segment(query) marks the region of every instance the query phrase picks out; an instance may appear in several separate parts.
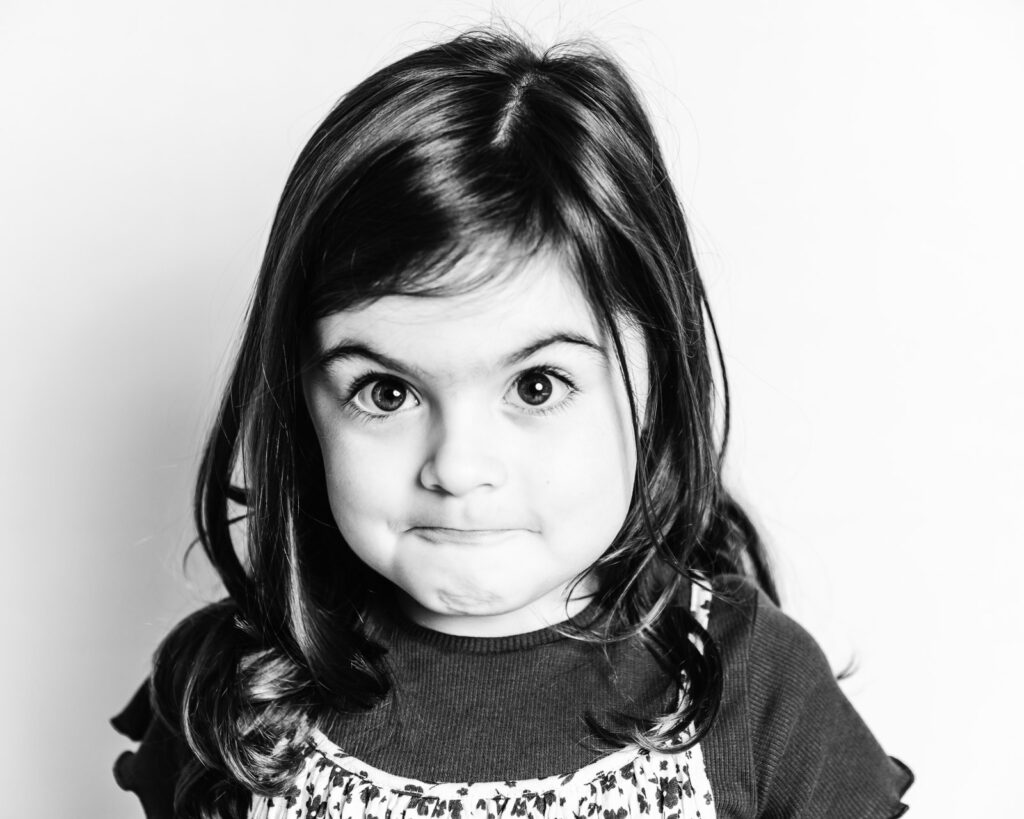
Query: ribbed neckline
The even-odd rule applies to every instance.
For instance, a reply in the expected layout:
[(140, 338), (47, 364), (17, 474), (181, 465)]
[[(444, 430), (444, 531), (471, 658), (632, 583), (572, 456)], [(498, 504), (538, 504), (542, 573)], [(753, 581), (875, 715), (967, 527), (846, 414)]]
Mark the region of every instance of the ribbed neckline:
[(595, 601), (591, 600), (586, 607), (573, 617), (555, 625), (524, 633), (497, 637), (481, 637), (449, 634), (431, 629), (414, 622), (396, 606), (387, 616), (394, 638), (402, 638), (446, 652), (480, 654), (493, 654), (523, 651), (567, 639), (561, 631), (567, 626), (587, 626), (597, 611)]

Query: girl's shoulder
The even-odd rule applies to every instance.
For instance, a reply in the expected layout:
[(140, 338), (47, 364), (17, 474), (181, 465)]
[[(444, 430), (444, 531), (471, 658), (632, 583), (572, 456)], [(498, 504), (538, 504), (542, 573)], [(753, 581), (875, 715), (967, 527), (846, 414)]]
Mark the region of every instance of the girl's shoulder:
[(913, 780), (913, 774), (901, 761), (888, 757), (844, 694), (823, 651), (807, 630), (786, 614), (749, 579), (733, 575), (715, 577), (708, 629), (722, 658), (723, 690), (718, 716), (702, 743), (709, 775), (721, 814), (743, 816), (773, 815), (900, 816), (906, 809), (899, 800)]
[(194, 666), (201, 665), (210, 653), (226, 652), (228, 639), (224, 633), (233, 626), (237, 610), (229, 598), (202, 607), (184, 618), (173, 627), (156, 651), (151, 674), (136, 691), (122, 711), (110, 720), (114, 730), (138, 744), (136, 750), (122, 752), (115, 761), (113, 771), (116, 783), (124, 790), (134, 792), (142, 803), (147, 819), (171, 819), (176, 788), (184, 770), (195, 761), (195, 756), (183, 738), (178, 704)]
[(135, 751), (125, 751), (116, 759), (113, 770), (115, 782), (124, 790), (134, 792), (141, 802), (147, 819), (172, 819), (174, 795), (179, 775), (191, 753), (184, 742), (156, 712), (152, 703), (150, 683), (148, 679), (136, 692), (123, 710), (110, 721), (117, 732), (140, 744)]

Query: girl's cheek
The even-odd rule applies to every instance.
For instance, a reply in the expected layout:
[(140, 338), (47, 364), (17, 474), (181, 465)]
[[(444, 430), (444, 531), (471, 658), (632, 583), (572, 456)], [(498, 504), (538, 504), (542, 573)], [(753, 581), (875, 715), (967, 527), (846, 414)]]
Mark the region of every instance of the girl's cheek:
[(421, 438), (414, 425), (406, 424), (402, 429), (393, 424), (390, 428), (383, 428), (388, 422), (378, 425), (347, 419), (334, 428), (331, 439), (326, 443), (325, 460), (335, 491), (351, 497), (377, 497), (383, 501), (401, 488), (406, 488), (414, 482), (418, 473), (418, 457), (423, 447)]
[(603, 499), (615, 499), (623, 495), (628, 497), (632, 489), (636, 459), (631, 425), (628, 418), (628, 405), (624, 421), (616, 409), (613, 397), (609, 391), (598, 400), (581, 402), (574, 412), (565, 413), (565, 421), (541, 427), (525, 445), (511, 448), (519, 453), (518, 459), (521, 470), (534, 476), (534, 483), (560, 496), (580, 497), (597, 494)]

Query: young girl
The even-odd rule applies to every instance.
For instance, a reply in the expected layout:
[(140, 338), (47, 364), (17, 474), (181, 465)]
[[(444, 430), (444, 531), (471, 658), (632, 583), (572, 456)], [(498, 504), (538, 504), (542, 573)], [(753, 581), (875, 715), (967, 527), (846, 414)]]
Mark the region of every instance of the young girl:
[(815, 642), (777, 608), (774, 588), (755, 529), (722, 486), (709, 339), (718, 345), (679, 204), (638, 97), (616, 63), (592, 48), (564, 47), (539, 54), (509, 35), (482, 32), (425, 49), (379, 71), (345, 96), (311, 138), (285, 185), (241, 347), (200, 471), (195, 507), (199, 539), (223, 580), (229, 597), (186, 618), (159, 647), (151, 679), (114, 723), (142, 746), (117, 760), (116, 779), (141, 797), (147, 816), (412, 818), (581, 817), (891, 817), (900, 815), (909, 769), (887, 757), (843, 696)]

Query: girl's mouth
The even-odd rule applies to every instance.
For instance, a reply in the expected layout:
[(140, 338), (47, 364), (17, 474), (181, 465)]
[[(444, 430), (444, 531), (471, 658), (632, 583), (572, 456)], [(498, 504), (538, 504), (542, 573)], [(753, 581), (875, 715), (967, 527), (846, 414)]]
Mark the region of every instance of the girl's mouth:
[(410, 532), (429, 542), (437, 544), (488, 545), (503, 541), (511, 537), (521, 530), (515, 529), (464, 529), (440, 527), (413, 527)]

